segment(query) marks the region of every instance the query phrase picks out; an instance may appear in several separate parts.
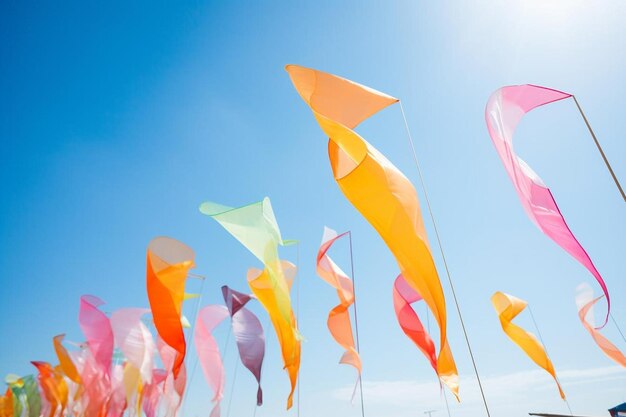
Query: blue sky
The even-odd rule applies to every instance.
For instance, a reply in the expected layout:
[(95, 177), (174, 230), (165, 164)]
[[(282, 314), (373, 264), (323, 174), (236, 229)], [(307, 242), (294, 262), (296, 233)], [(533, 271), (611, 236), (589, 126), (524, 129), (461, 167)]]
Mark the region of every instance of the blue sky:
[[(431, 409), (446, 415), (430, 366), (399, 330), (392, 311), (391, 286), (398, 268), (378, 235), (346, 201), (333, 181), (326, 153), (326, 140), (284, 72), (284, 64), (296, 63), (339, 74), (402, 99), (421, 164), (492, 415), (520, 415), (529, 411), (566, 412), (548, 375), (539, 370), (503, 335), (488, 298), (496, 289), (529, 300), (574, 413), (602, 415), (607, 408), (625, 400), (626, 372), (602, 356), (577, 319), (573, 288), (583, 281), (596, 285), (586, 271), (532, 225), (524, 213), (487, 134), (482, 113), (489, 94), (502, 84), (537, 83), (576, 94), (619, 177), (626, 183), (625, 104), (626, 6), (623, 2), (473, 0), (430, 2), (243, 2), (131, 3), (30, 5), (5, 1), (1, 7), (0, 133), (4, 146), (0, 166), (3, 202), (0, 208), (1, 321), (0, 372), (33, 373), (29, 360), (53, 360), (51, 337), (65, 331), (71, 340), (82, 340), (77, 321), (79, 295), (91, 293), (109, 302), (105, 309), (145, 305), (145, 251), (150, 238), (167, 234), (191, 245), (197, 253), (197, 273), (207, 276), (202, 303), (219, 303), (222, 283), (245, 291), (245, 271), (258, 261), (196, 208), (206, 199), (237, 207), (270, 196), (284, 237), (300, 239), (300, 323), (305, 338), (301, 379), (301, 415), (358, 416), (361, 410), (347, 400), (354, 377), (352, 368), (336, 365), (342, 352), (325, 329), (326, 314), (338, 302), (333, 291), (315, 275), (314, 262), (324, 225), (353, 232), (367, 416), (414, 416)], [(626, 245), (625, 207), (571, 99), (533, 111), (519, 126), (516, 149), (552, 189), (569, 224), (596, 263), (614, 296), (614, 317), (626, 329), (624, 249)], [(384, 153), (417, 185), (417, 173), (411, 158), (399, 107), (393, 106), (365, 122), (357, 131)], [(463, 404), (451, 406), (452, 416), (483, 416), (458, 317), (450, 305), (450, 337), (461, 375)], [(268, 356), (263, 374), (266, 400), (257, 417), (282, 415), (288, 386), (274, 337), (268, 337)], [(239, 368), (231, 415), (251, 415), (254, 408), (254, 379)], [(184, 416), (194, 417), (208, 414), (210, 393), (199, 371), (192, 382)], [(235, 364), (235, 348), (231, 341), (225, 352), (228, 403)], [(330, 255), (346, 269), (350, 268), (346, 243), (340, 243)], [(604, 333), (626, 350), (613, 324)], [(524, 313), (517, 323), (533, 331), (530, 317)], [(282, 255), (296, 261), (296, 249), (285, 248)], [(222, 327), (216, 335), (222, 344), (227, 332)]]

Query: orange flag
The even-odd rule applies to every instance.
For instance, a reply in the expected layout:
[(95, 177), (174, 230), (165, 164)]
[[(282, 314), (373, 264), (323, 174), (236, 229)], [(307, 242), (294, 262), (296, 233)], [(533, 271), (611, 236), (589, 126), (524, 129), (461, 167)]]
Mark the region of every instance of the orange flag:
[(429, 245), (415, 189), (409, 180), (383, 155), (353, 130), (361, 122), (390, 105), (396, 103), (398, 99), (340, 77), (319, 71), (289, 64), (286, 68), (297, 91), (311, 109), (319, 125), (329, 138), (328, 147), (330, 161), (335, 180), (346, 197), (377, 231), (392, 252), (407, 283), (420, 294), (432, 312), (440, 331), (440, 344), (437, 359), (437, 374), (458, 398), (458, 372), (448, 344), (446, 306), (443, 291)]
[(186, 353), (186, 344), (181, 321), (185, 284), (189, 269), (194, 268), (194, 252), (190, 247), (174, 239), (166, 237), (157, 237), (150, 242), (147, 253), (147, 292), (153, 316), (154, 324), (161, 339), (176, 351), (172, 372), (175, 378), (179, 375)]
[(8, 387), (4, 395), (0, 397), (0, 417), (13, 417), (14, 411), (14, 401), (12, 391)]
[(527, 302), (511, 295), (500, 292), (495, 292), (492, 297), (491, 300), (495, 310), (498, 315), (502, 328), (509, 338), (523, 350), (533, 362), (548, 372), (554, 379), (557, 385), (561, 398), (565, 400), (565, 395), (559, 383), (552, 363), (542, 345), (533, 334), (512, 323), (512, 320), (525, 309)]

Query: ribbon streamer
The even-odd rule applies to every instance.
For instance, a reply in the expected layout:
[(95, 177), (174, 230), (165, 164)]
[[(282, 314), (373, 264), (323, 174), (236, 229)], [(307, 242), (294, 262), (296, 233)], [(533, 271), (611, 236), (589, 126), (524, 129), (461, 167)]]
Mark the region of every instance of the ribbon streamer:
[(577, 287), (576, 303), (579, 310), (578, 314), (580, 320), (595, 342), (605, 355), (615, 362), (626, 368), (626, 357), (617, 347), (598, 331), (595, 327), (593, 307), (603, 296), (594, 298), (592, 288), (586, 284), (582, 284)]
[(261, 406), (263, 402), (263, 398), (261, 384), (261, 373), (265, 351), (265, 338), (262, 326), (258, 318), (249, 310), (245, 306), (252, 298), (253, 296), (233, 290), (227, 286), (222, 286), (222, 291), (225, 303), (231, 317), (231, 327), (236, 341), (240, 359), (243, 364), (253, 375), (256, 379), (258, 384), (257, 395), (257, 406)]
[(503, 330), (507, 336), (525, 352), (528, 357), (540, 367), (547, 371), (554, 379), (559, 391), (560, 397), (565, 401), (565, 395), (559, 383), (552, 363), (542, 345), (533, 334), (512, 323), (512, 320), (520, 314), (527, 307), (527, 302), (518, 298), (502, 292), (495, 292), (491, 298), (492, 303), (497, 313)]
[(367, 87), (334, 75), (295, 65), (288, 65), (286, 69), (297, 91), (312, 111), (319, 125), (329, 138), (328, 147), (330, 161), (335, 179), (344, 195), (376, 230), (393, 254), (407, 283), (421, 295), (432, 312), (440, 331), (440, 346), (437, 361), (437, 373), (441, 381), (447, 385), (458, 399), (458, 372), (448, 343), (446, 305), (443, 291), (429, 245), (416, 191), (410, 181), (383, 155), (353, 130), (357, 125), (377, 112), (399, 100)]
[(159, 335), (165, 343), (173, 348), (176, 352), (172, 370), (175, 379), (177, 378), (184, 362), (186, 351), (186, 344), (181, 321), (185, 284), (189, 269), (194, 268), (194, 252), (190, 247), (174, 239), (166, 237), (157, 237), (150, 242), (147, 253), (147, 288), (148, 296), (155, 326)]
[(222, 401), (225, 382), (224, 368), (221, 356), (216, 342), (212, 335), (213, 330), (229, 315), (228, 309), (224, 306), (218, 305), (209, 305), (200, 310), (195, 328), (194, 336), (194, 340), (200, 363), (207, 382), (215, 394), (212, 399), (214, 406), (209, 417), (220, 417), (220, 401)]
[(327, 253), (335, 242), (339, 239), (348, 234), (348, 231), (338, 235), (337, 232), (325, 226), (321, 244), (317, 254), (316, 266), (317, 274), (326, 282), (335, 289), (340, 300), (340, 304), (333, 308), (328, 315), (327, 324), (329, 331), (336, 342), (346, 350), (338, 363), (350, 365), (355, 368), (357, 372), (357, 382), (352, 394), (352, 400), (356, 392), (356, 387), (362, 371), (362, 363), (355, 344), (350, 317), (349, 308), (353, 305), (355, 296), (353, 284), (351, 280), (339, 266), (337, 266)]
[(437, 374), (437, 364), (436, 349), (434, 343), (422, 324), (416, 312), (410, 305), (423, 299), (406, 281), (401, 274), (394, 281), (393, 294), (393, 301), (395, 313), (399, 324), (406, 336), (415, 344), (428, 360)]
[(610, 312), (610, 298), (606, 284), (587, 253), (569, 228), (550, 190), (526, 162), (516, 155), (513, 145), (513, 133), (524, 115), (537, 107), (572, 97), (572, 94), (534, 85), (503, 86), (492, 94), (486, 106), (485, 117), (489, 134), (519, 197), (521, 203), (530, 219), (545, 234), (578, 261), (595, 277), (606, 297), (607, 303), (607, 312), (605, 320), (600, 328), (606, 325)]

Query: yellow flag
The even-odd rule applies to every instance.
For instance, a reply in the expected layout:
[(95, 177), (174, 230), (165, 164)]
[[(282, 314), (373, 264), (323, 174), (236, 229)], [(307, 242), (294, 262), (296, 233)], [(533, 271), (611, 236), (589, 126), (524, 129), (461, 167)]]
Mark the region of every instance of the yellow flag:
[(565, 395), (559, 383), (552, 363), (542, 345), (533, 334), (512, 323), (512, 320), (524, 310), (527, 304), (525, 301), (511, 295), (500, 292), (495, 292), (491, 298), (492, 303), (498, 315), (503, 330), (511, 340), (521, 348), (528, 356), (532, 361), (545, 370), (553, 377), (557, 385), (561, 398), (565, 400)]
[(396, 103), (398, 99), (340, 77), (319, 71), (289, 64), (286, 68), (297, 91), (311, 109), (319, 125), (329, 138), (328, 147), (330, 161), (335, 179), (344, 195), (377, 231), (393, 254), (407, 283), (420, 294), (432, 312), (440, 331), (440, 343), (437, 361), (437, 375), (448, 386), (458, 399), (458, 372), (448, 343), (446, 309), (444, 294), (430, 249), (415, 189), (409, 180), (382, 154), (353, 130), (361, 122), (390, 105)]

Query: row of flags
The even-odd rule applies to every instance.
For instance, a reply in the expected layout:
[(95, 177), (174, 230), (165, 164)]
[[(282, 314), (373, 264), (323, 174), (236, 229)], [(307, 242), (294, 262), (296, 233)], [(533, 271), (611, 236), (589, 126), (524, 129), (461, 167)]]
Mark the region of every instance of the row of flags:
[[(195, 252), (185, 244), (169, 237), (157, 237), (150, 242), (147, 252), (146, 284), (150, 308), (126, 308), (107, 314), (100, 308), (105, 302), (90, 295), (81, 296), (78, 321), (86, 342), (69, 351), (61, 334), (52, 339), (59, 365), (34, 361), (38, 376), (7, 376), (8, 389), (0, 399), (0, 417), (79, 416), (92, 417), (155, 416), (176, 416), (184, 400), (188, 373), (185, 360), (189, 348), (184, 329), (193, 325), (182, 314), (184, 301), (199, 295), (185, 293), (185, 283), (194, 265)], [(448, 341), (448, 310), (443, 288), (430, 246), (417, 192), (412, 183), (391, 161), (356, 132), (357, 125), (400, 100), (333, 74), (291, 64), (285, 68), (296, 90), (311, 111), (328, 140), (329, 161), (334, 178), (345, 197), (378, 233), (396, 260), (399, 272), (389, 278), (395, 314), (400, 328), (431, 365), (439, 381), (460, 401), (459, 373)], [(213, 334), (215, 327), (228, 320), (242, 363), (257, 381), (256, 405), (264, 403), (261, 379), (266, 337), (260, 320), (246, 305), (258, 302), (267, 313), (277, 339), (290, 386), (285, 408), (292, 408), (301, 362), (301, 336), (291, 298), (291, 290), (298, 268), (278, 255), (281, 247), (295, 245), (297, 241), (283, 239), (269, 198), (237, 209), (212, 202), (201, 203), (200, 212), (218, 223), (262, 263), (263, 269), (250, 268), (246, 274), (250, 294), (222, 286), (223, 303), (201, 307), (190, 332), (206, 382), (213, 392), (211, 417), (220, 417), (226, 377), (220, 350)], [(578, 301), (580, 321), (602, 351), (612, 360), (626, 368), (626, 358), (617, 347), (599, 332), (610, 318), (610, 297), (605, 281), (566, 222), (549, 188), (524, 160), (514, 154), (513, 139), (516, 126), (526, 113), (540, 106), (574, 97), (567, 93), (532, 85), (502, 87), (490, 97), (485, 112), (487, 130), (528, 216), (538, 228), (586, 268), (600, 286), (603, 295), (595, 299), (589, 286), (581, 287)], [(331, 335), (344, 351), (339, 362), (353, 367), (357, 374), (353, 399), (360, 381), (363, 363), (359, 355), (358, 324), (354, 325), (350, 312), (356, 300), (353, 278), (339, 267), (328, 254), (339, 239), (352, 239), (350, 232), (340, 233), (326, 227), (316, 258), (316, 273), (336, 291), (339, 302), (328, 314), (327, 325)], [(526, 309), (526, 301), (498, 291), (490, 298), (505, 334), (554, 379), (561, 398), (566, 398), (545, 347), (534, 335), (512, 322)], [(437, 324), (439, 337), (433, 341), (414, 308), (415, 303), (423, 301)], [(604, 296), (607, 309), (600, 327), (594, 325), (592, 307)]]

